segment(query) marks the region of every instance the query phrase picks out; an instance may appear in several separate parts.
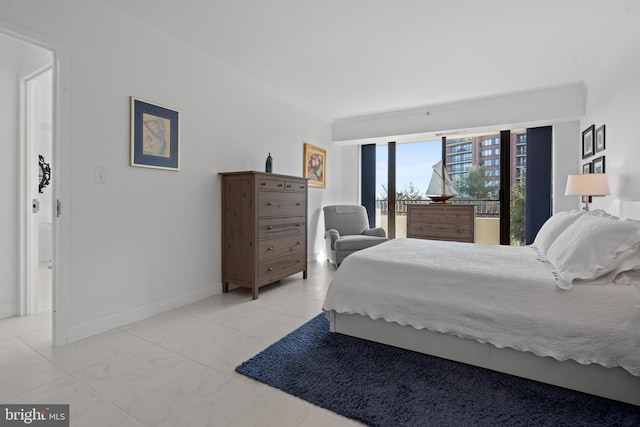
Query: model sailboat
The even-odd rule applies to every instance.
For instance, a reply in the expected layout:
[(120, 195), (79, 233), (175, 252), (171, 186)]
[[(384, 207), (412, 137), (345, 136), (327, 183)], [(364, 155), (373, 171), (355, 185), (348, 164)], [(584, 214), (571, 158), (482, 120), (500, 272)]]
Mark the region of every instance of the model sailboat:
[(458, 193), (448, 175), (442, 161), (440, 161), (433, 166), (433, 173), (426, 193), (428, 198), (433, 202), (439, 203), (443, 203), (455, 196), (459, 194)]

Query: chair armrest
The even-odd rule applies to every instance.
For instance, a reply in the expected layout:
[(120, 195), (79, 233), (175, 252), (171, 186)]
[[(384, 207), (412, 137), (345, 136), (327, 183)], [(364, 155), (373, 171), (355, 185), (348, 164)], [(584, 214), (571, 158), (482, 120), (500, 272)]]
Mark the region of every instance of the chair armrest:
[(379, 227), (378, 228), (374, 228), (365, 230), (362, 235), (374, 236), (381, 237), (386, 237), (386, 233), (384, 229)]
[(334, 246), (334, 242), (339, 239), (340, 235), (338, 231), (335, 229), (330, 229), (325, 231), (324, 239), (330, 238), (331, 244), (331, 249), (335, 249)]

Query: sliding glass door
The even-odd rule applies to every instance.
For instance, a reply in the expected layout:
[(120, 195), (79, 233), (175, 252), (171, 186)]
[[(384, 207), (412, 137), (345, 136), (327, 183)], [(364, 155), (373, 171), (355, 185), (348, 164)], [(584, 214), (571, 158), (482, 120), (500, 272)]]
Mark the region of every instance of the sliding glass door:
[[(432, 173), (433, 167), (441, 158), (441, 149), (440, 140), (396, 144), (395, 149), (395, 168), (393, 164), (389, 165), (389, 145), (380, 145), (376, 147), (376, 198), (377, 226), (385, 228), (389, 236), (395, 227), (395, 238), (406, 238), (406, 207), (408, 203), (428, 203), (426, 193)], [(395, 169), (395, 182), (390, 180), (390, 173)], [(395, 186), (395, 192), (390, 194), (389, 188)], [(390, 227), (390, 220), (395, 226)], [(395, 201), (389, 199), (392, 199), (395, 194)]]
[[(476, 242), (494, 244), (524, 244), (526, 154), (526, 130), (513, 130), (505, 132), (494, 132), (471, 135), (457, 135), (446, 138), (426, 141), (394, 143), (390, 154), (390, 145), (376, 145), (375, 158), (376, 194), (375, 198), (376, 226), (385, 228), (390, 238), (406, 238), (406, 207), (408, 203), (430, 203), (429, 185), (436, 165), (441, 161), (444, 143), (446, 171), (458, 194), (447, 203), (474, 204), (476, 214)], [(395, 187), (393, 193), (388, 192), (390, 187)], [(390, 157), (396, 159), (390, 163)]]
[(459, 194), (450, 202), (461, 204), (473, 204), (475, 208), (475, 234), (477, 243), (500, 244), (500, 218), (501, 150), (500, 134), (493, 133), (480, 135), (450, 138), (446, 139), (446, 164), (452, 181)]

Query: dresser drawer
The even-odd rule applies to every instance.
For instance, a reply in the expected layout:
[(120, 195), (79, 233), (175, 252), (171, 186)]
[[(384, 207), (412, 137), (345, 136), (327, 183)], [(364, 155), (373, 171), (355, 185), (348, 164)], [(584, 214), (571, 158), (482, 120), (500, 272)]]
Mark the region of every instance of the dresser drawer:
[(435, 227), (446, 228), (467, 227), (465, 228), (470, 229), (471, 221), (471, 216), (443, 215), (441, 216), (427, 216), (413, 217), (409, 218), (408, 223), (411, 226), (417, 226), (427, 228)]
[(441, 223), (456, 223), (462, 221), (470, 221), (473, 216), (473, 212), (469, 209), (412, 209), (408, 215), (411, 222), (432, 223), (440, 222)]
[(285, 181), (281, 180), (261, 178), (262, 179), (258, 179), (258, 189), (260, 190), (264, 189), (269, 190), (284, 190), (285, 188)]
[(306, 213), (306, 193), (290, 192), (259, 191), (258, 198), (258, 217), (273, 216), (304, 216)]
[(306, 235), (306, 225), (305, 216), (300, 217), (274, 218), (264, 219), (258, 220), (258, 240), (293, 235)]
[(298, 233), (298, 234), (281, 238), (261, 240), (258, 245), (258, 257), (260, 261), (289, 254), (304, 249), (306, 242), (306, 233)]
[(258, 189), (271, 190), (281, 190), (290, 191), (305, 192), (307, 188), (307, 183), (305, 179), (305, 181), (283, 180), (263, 178), (258, 180)]
[(445, 240), (471, 242), (473, 241), (473, 237), (471, 229), (469, 225), (452, 225), (434, 224), (430, 225), (426, 224), (410, 224), (408, 232), (410, 237), (438, 240)]
[(306, 181), (285, 181), (284, 185), (286, 191), (306, 192), (307, 186), (307, 185)]
[(279, 257), (259, 262), (258, 265), (258, 282), (271, 282), (299, 271), (306, 269), (305, 264), (305, 251), (299, 251), (286, 256)]

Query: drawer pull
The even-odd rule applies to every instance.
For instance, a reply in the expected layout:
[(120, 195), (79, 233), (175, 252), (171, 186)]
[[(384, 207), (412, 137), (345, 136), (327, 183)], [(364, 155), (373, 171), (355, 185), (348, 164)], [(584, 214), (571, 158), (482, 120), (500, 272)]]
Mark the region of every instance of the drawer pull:
[(272, 246), (270, 246), (266, 249), (269, 251), (273, 251), (274, 249), (274, 247)]
[(271, 230), (274, 228), (271, 226), (267, 226), (267, 230)]
[(300, 206), (301, 204), (302, 203), (298, 202), (297, 201), (296, 206)]
[(260, 185), (262, 186), (266, 186), (266, 182), (261, 182)]
[(291, 188), (292, 187), (289, 183), (286, 187), (287, 188)]
[(296, 244), (297, 245), (301, 245), (301, 241), (297, 241)]
[(273, 271), (272, 267), (268, 267), (267, 270), (269, 272)]
[(284, 184), (280, 183), (279, 182), (278, 187), (283, 187), (283, 185)]
[(297, 261), (297, 263), (300, 263), (301, 261), (302, 260), (298, 258)]
[(267, 202), (266, 205), (266, 206), (270, 206), (273, 204), (271, 202)]
[(296, 226), (297, 227), (299, 227), (303, 225), (301, 223), (297, 223)]
[(300, 189), (305, 189), (305, 186), (300, 186)]

